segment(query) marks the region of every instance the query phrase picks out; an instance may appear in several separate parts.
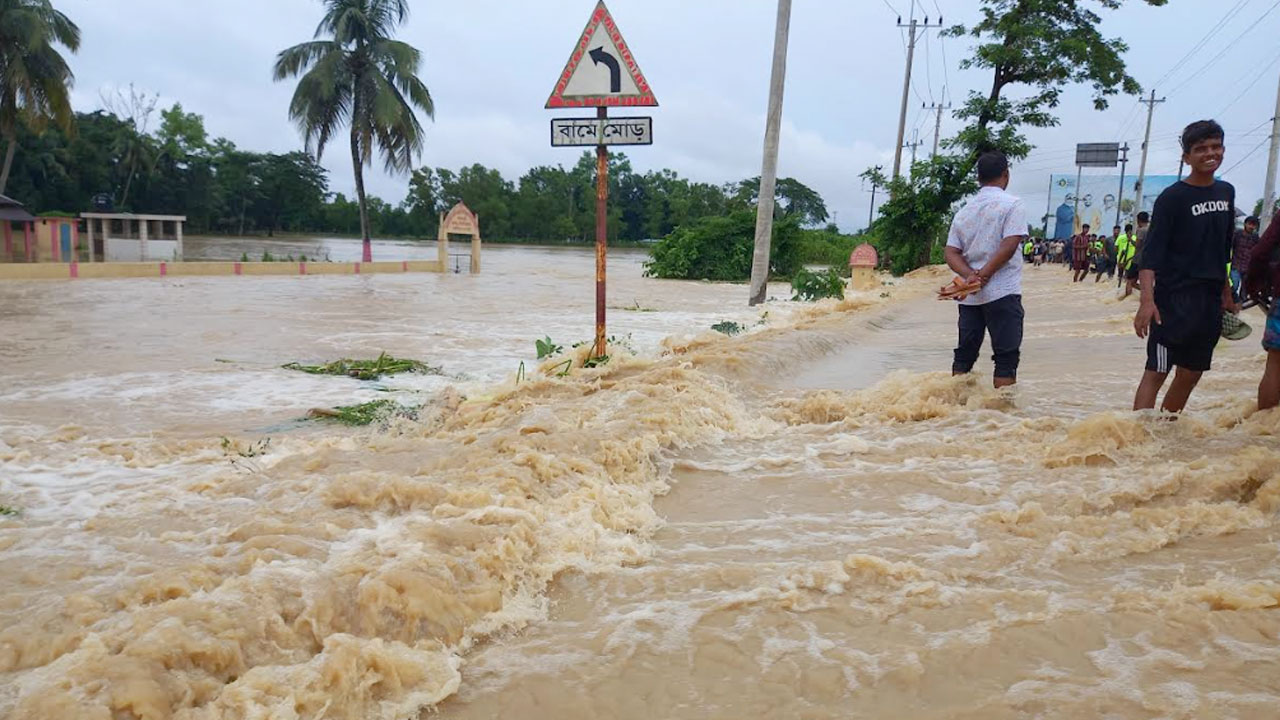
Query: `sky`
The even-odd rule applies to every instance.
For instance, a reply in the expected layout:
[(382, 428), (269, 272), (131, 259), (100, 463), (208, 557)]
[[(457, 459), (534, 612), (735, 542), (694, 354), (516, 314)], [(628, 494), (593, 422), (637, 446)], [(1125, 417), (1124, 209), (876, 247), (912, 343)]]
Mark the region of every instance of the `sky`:
[[(311, 38), (322, 13), (320, 0), (56, 0), (83, 31), (81, 51), (70, 59), (76, 77), (72, 103), (79, 112), (103, 108), (103, 96), (130, 85), (203, 116), (211, 137), (226, 137), (247, 150), (285, 152), (302, 148), (301, 137), (286, 115), (294, 84), (273, 82), (270, 69), (279, 50)], [(476, 163), (499, 169), (512, 182), (534, 165), (574, 165), (580, 150), (549, 147), (549, 120), (591, 113), (543, 109), (549, 94), (594, 6), (594, 0), (410, 0), (411, 15), (398, 36), (423, 51), (421, 77), (431, 90), (436, 108), (434, 121), (426, 120), (426, 146), (418, 165), (455, 168)], [(720, 184), (759, 175), (777, 8), (772, 0), (609, 0), (610, 9), (661, 106), (623, 113), (654, 117), (654, 145), (625, 149), (636, 171), (669, 168), (693, 180)], [(842, 231), (866, 227), (872, 190), (857, 176), (870, 165), (892, 167), (906, 59), (905, 34), (896, 24), (912, 12), (913, 0), (794, 0), (778, 172), (818, 189)], [(1216, 117), (1228, 131), (1223, 177), (1236, 185), (1241, 205), (1251, 207), (1261, 195), (1280, 73), (1280, 0), (1171, 0), (1164, 8), (1130, 0), (1118, 11), (1101, 10), (1103, 35), (1128, 43), (1128, 72), (1167, 101), (1155, 106), (1147, 174), (1177, 174), (1179, 132), (1191, 120)], [(1025, 198), (1034, 219), (1048, 201), (1050, 173), (1072, 174), (1076, 142), (1127, 142), (1131, 147), (1129, 173), (1136, 174), (1147, 110), (1135, 97), (1118, 96), (1106, 111), (1095, 111), (1088, 88), (1073, 85), (1062, 96), (1059, 127), (1028, 132), (1036, 151), (1014, 166), (1011, 191)], [(921, 154), (931, 152), (936, 115), (922, 108), (924, 103), (960, 102), (971, 90), (990, 86), (990, 72), (959, 68), (972, 49), (968, 41), (927, 31), (916, 45), (906, 136), (918, 132)], [(926, 0), (914, 3), (915, 15), (952, 24), (976, 20), (977, 0)], [(322, 157), (333, 191), (351, 193), (354, 186), (347, 148), (335, 144)], [(378, 164), (365, 175), (369, 192), (397, 204), (407, 193), (408, 177), (386, 175)], [(944, 113), (942, 137), (955, 133), (960, 123)]]

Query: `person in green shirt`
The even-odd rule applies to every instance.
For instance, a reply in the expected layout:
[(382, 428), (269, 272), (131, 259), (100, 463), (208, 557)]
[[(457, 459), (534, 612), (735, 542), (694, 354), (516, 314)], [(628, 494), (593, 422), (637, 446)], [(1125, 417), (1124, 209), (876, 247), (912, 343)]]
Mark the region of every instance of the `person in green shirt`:
[(1118, 276), (1117, 287), (1119, 287), (1124, 283), (1135, 254), (1136, 246), (1133, 236), (1133, 224), (1126, 224), (1124, 231), (1117, 239), (1117, 252)]

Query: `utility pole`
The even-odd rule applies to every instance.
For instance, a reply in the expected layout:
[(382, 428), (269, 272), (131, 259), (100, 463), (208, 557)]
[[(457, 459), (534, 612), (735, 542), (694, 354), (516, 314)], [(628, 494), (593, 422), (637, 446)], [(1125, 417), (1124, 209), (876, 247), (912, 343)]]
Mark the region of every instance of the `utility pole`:
[(913, 171), (917, 156), (917, 148), (924, 143), (918, 139), (918, 130), (913, 130), (913, 138), (912, 142), (907, 144), (905, 147), (910, 147), (911, 151), (911, 163), (908, 169), (909, 172)]
[(1052, 199), (1053, 178), (1052, 173), (1049, 178), (1049, 190), (1047, 194), (1046, 207), (1046, 212), (1044, 218), (1044, 237), (1050, 240), (1049, 225), (1052, 207), (1051, 205)]
[[(871, 199), (871, 203), (869, 211), (868, 224), (868, 230), (870, 230), (874, 218), (875, 202), (876, 192), (878, 188), (878, 182), (873, 179), (872, 182)], [(874, 167), (878, 174), (878, 172), (882, 171), (883, 166), (878, 165)]]
[(1149, 149), (1149, 143), (1154, 109), (1157, 104), (1165, 102), (1166, 98), (1155, 99), (1155, 89), (1152, 89), (1150, 98), (1139, 101), (1148, 105), (1148, 111), (1138, 178), (1135, 188), (1136, 194), (1135, 207), (1137, 212), (1142, 212), (1144, 195), (1145, 174)]
[(1275, 115), (1272, 120), (1272, 129), (1270, 149), (1267, 171), (1264, 186), (1263, 205), (1261, 221), (1263, 231), (1268, 227), (1275, 213), (1277, 172), (1280, 161), (1280, 89), (1278, 89)]
[(906, 66), (900, 112), (900, 117), (898, 129), (894, 164), (893, 179), (899, 178), (905, 138), (905, 131), (914, 53), (918, 29), (923, 30), (942, 27), (942, 18), (935, 24), (930, 24), (927, 15), (922, 25), (914, 17), (914, 1), (909, 24), (904, 24), (899, 16), (897, 24), (900, 28), (907, 27), (909, 31)]
[[(952, 108), (951, 104), (932, 103), (923, 107), (926, 109), (936, 111), (935, 133), (933, 144), (932, 157), (936, 158), (938, 152), (940, 136), (940, 129), (943, 112)], [(944, 95), (945, 93), (945, 85), (944, 87)]]
[(770, 253), (772, 226), (775, 201), (778, 150), (785, 81), (791, 7), (791, 0), (778, 0), (775, 39), (760, 186), (758, 196), (757, 213), (750, 289), (749, 306), (755, 306), (765, 301), (770, 264)]
[(1127, 166), (1128, 159), (1127, 154), (1131, 148), (1127, 143), (1119, 150), (1123, 153), (1121, 159), (1121, 166), (1122, 170), (1121, 174), (1119, 191), (1117, 199), (1116, 216), (1115, 225), (1122, 225), (1121, 221), (1122, 207)]

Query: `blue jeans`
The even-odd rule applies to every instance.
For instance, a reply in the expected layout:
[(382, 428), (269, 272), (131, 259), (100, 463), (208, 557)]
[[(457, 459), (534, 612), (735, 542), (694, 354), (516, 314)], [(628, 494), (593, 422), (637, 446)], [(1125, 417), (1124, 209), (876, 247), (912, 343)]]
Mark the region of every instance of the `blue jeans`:
[(1243, 301), (1242, 273), (1233, 266), (1230, 272), (1230, 281), (1235, 302), (1239, 303)]

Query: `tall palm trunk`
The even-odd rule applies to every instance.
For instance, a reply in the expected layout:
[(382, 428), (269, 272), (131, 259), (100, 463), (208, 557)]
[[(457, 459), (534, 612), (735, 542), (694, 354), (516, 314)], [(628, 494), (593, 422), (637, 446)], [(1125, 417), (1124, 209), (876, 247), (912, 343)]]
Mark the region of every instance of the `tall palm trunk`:
[(362, 262), (372, 262), (371, 240), (365, 190), (363, 180), (363, 165), (359, 147), (358, 132), (354, 123), (351, 132), (351, 152), (353, 164), (355, 184), (359, 210), (362, 239)]
[(2, 168), (0, 168), (0, 194), (4, 193), (10, 173), (13, 159), (16, 151), (17, 145), (16, 137), (11, 135), (6, 135), (7, 143), (7, 147)]

